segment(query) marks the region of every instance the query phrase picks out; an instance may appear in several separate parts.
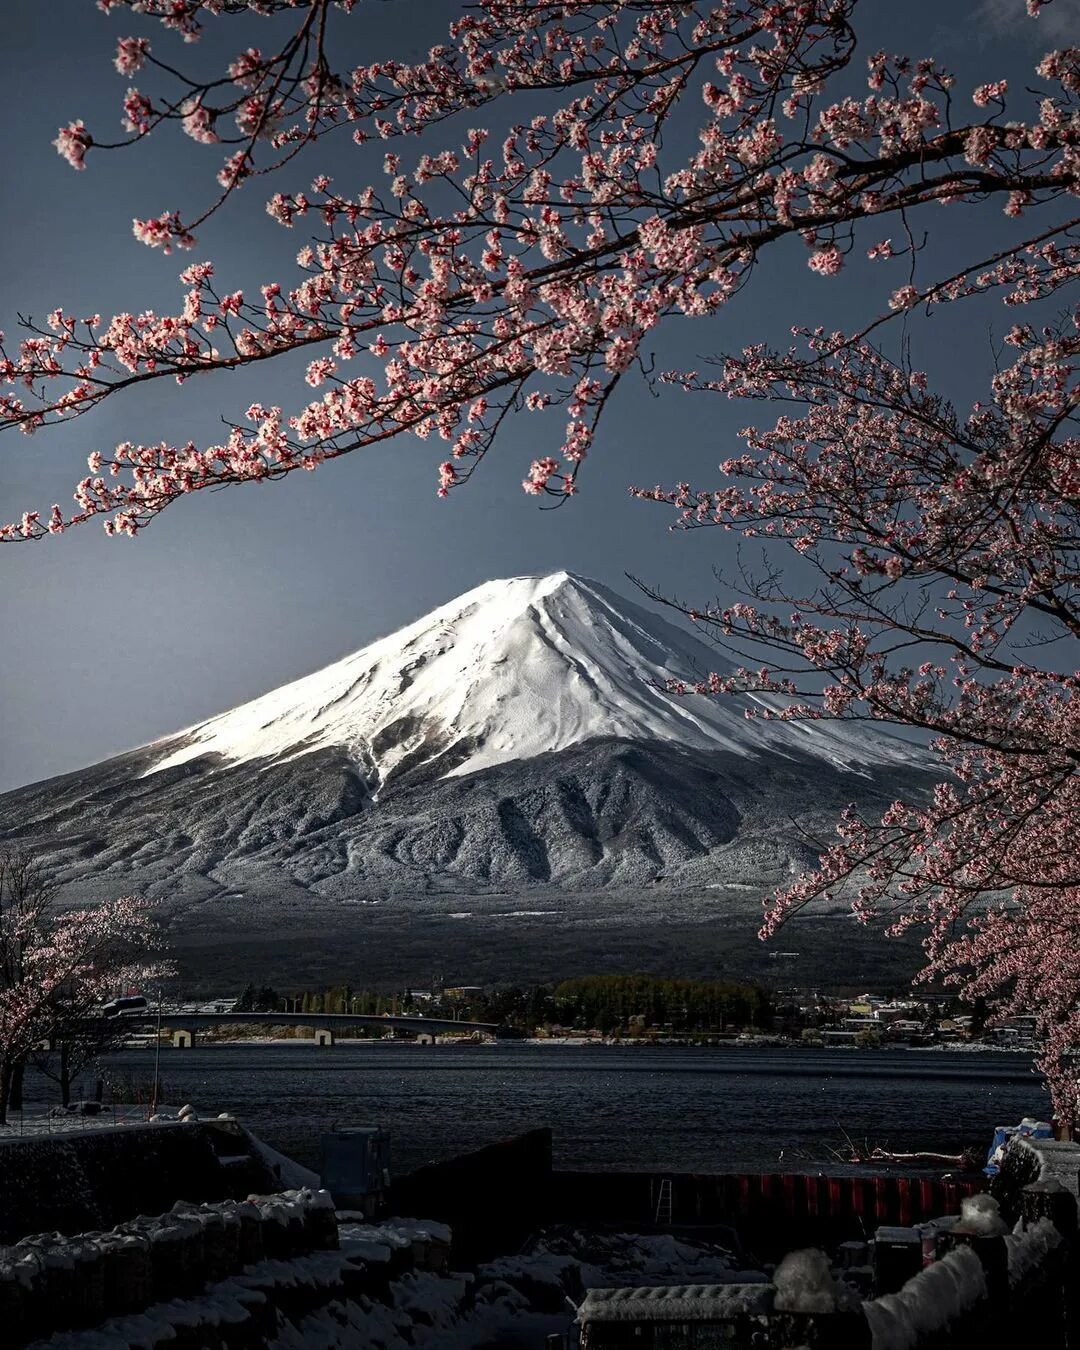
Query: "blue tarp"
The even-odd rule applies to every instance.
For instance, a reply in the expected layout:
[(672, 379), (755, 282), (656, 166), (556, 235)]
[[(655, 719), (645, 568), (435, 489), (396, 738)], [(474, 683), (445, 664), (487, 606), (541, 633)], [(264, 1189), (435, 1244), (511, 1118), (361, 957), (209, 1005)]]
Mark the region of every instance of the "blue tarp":
[(1048, 1122), (1026, 1118), (1017, 1126), (996, 1126), (993, 1139), (983, 1171), (988, 1176), (997, 1175), (1002, 1154), (1008, 1140), (1013, 1137), (1042, 1138), (1053, 1138), (1052, 1126)]

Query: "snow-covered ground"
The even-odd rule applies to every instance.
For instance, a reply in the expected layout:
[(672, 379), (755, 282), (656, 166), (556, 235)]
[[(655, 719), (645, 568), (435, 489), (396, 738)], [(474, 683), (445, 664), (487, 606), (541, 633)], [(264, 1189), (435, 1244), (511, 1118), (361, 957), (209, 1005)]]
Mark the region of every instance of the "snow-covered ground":
[[(548, 1334), (572, 1332), (577, 1308), (588, 1290), (627, 1286), (760, 1283), (766, 1278), (760, 1272), (739, 1270), (730, 1253), (714, 1244), (685, 1242), (668, 1235), (618, 1234), (562, 1227), (541, 1232), (523, 1253), (502, 1257), (477, 1267), (468, 1297), (463, 1296), (458, 1274), (417, 1273), (394, 1285), (390, 1305), (370, 1304), (350, 1313), (349, 1325), (331, 1345), (351, 1350), (402, 1350), (408, 1345), (430, 1350), (541, 1350)], [(429, 1239), (449, 1243), (449, 1230), (428, 1221), (391, 1219), (373, 1224), (346, 1222), (339, 1229), (344, 1252), (368, 1261), (388, 1261), (391, 1249)]]
[[(22, 1111), (9, 1111), (7, 1125), (0, 1125), (0, 1137), (36, 1136), (112, 1128), (134, 1124), (147, 1124), (150, 1114), (146, 1104), (104, 1104), (98, 1114), (84, 1114), (76, 1107), (66, 1112), (60, 1108), (38, 1103), (28, 1104)], [(160, 1112), (176, 1119), (180, 1108), (164, 1106), (158, 1108)]]
[(641, 1234), (612, 1232), (560, 1225), (541, 1232), (523, 1253), (500, 1258), (479, 1268), (480, 1276), (511, 1281), (517, 1278), (548, 1282), (554, 1278), (575, 1280), (580, 1289), (622, 1287), (651, 1287), (675, 1284), (755, 1283), (766, 1278), (760, 1272), (743, 1270), (730, 1250), (714, 1242), (692, 1241), (669, 1234)]

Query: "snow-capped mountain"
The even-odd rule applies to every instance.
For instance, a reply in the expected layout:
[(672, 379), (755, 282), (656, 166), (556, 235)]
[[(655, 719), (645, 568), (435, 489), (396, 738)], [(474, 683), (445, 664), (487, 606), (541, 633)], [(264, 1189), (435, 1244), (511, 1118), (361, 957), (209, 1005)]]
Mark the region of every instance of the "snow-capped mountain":
[(498, 765), (562, 751), (600, 738), (671, 743), (685, 749), (728, 751), (743, 754), (809, 754), (842, 768), (915, 761), (913, 749), (900, 740), (832, 724), (780, 724), (747, 719), (736, 702), (667, 693), (669, 679), (691, 679), (717, 667), (717, 654), (689, 634), (599, 584), (566, 572), (493, 581), (479, 586), (402, 629), (317, 672), (166, 740), (149, 774), (214, 753), (230, 764), (277, 761), (331, 747), (344, 751), (373, 790), (405, 772), (432, 777), (463, 777)]
[[(48, 858), (73, 897), (136, 890), (164, 898), (188, 941), (218, 955), (236, 945), (249, 968), (259, 942), (283, 945), (297, 930), (352, 934), (370, 960), (392, 915), (392, 950), (484, 948), (499, 970), (523, 958), (525, 932), (540, 922), (545, 953), (572, 939), (560, 906), (572, 905), (577, 923), (626, 949), (627, 934), (643, 935), (658, 915), (665, 936), (677, 911), (700, 924), (722, 901), (752, 936), (752, 911), (770, 888), (814, 861), (841, 808), (855, 799), (875, 811), (902, 791), (926, 788), (918, 748), (862, 726), (748, 721), (737, 702), (668, 693), (666, 683), (718, 668), (717, 653), (683, 630), (593, 581), (561, 572), (489, 582), (327, 668), (188, 729), (85, 770), (0, 796), (0, 840), (26, 843)], [(513, 920), (507, 957), (494, 958), (491, 942), (503, 919)]]

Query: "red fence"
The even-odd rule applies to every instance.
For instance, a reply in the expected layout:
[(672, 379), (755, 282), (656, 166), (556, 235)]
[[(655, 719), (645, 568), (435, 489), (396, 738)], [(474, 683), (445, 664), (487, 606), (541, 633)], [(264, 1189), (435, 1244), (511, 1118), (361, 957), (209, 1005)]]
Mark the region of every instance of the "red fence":
[(900, 1174), (823, 1176), (794, 1173), (728, 1173), (708, 1174), (593, 1172), (554, 1172), (548, 1214), (554, 1221), (634, 1225), (638, 1230), (655, 1225), (659, 1208), (667, 1220), (667, 1200), (661, 1207), (661, 1185), (670, 1181), (670, 1223), (674, 1226), (731, 1227), (759, 1254), (866, 1237), (883, 1225), (909, 1226), (934, 1217), (958, 1213), (961, 1199), (983, 1188), (980, 1177), (948, 1179)]
[(961, 1181), (896, 1174), (867, 1177), (764, 1173), (698, 1178), (714, 1189), (715, 1200), (731, 1213), (746, 1214), (764, 1211), (792, 1218), (825, 1219), (852, 1217), (860, 1219), (869, 1227), (888, 1225), (907, 1226), (937, 1216), (958, 1212), (961, 1199), (983, 1188), (975, 1179)]
[(947, 1179), (924, 1174), (818, 1175), (795, 1173), (707, 1173), (588, 1171), (552, 1171), (550, 1131), (543, 1128), (395, 1179), (388, 1199), (394, 1213), (419, 1213), (451, 1224), (457, 1259), (485, 1259), (522, 1241), (531, 1232), (547, 1224), (582, 1224), (623, 1227), (640, 1233), (657, 1227), (730, 1229), (757, 1258), (766, 1260), (801, 1246), (828, 1246), (850, 1239), (868, 1238), (880, 1226), (906, 1226), (959, 1211), (961, 1198), (983, 1188), (981, 1175)]

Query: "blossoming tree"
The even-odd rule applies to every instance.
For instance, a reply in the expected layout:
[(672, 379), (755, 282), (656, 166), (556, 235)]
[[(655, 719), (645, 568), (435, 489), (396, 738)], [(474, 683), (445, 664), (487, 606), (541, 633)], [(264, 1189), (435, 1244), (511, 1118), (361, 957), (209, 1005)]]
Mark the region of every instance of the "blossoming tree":
[[(749, 696), (748, 715), (766, 718), (876, 720), (930, 733), (943, 780), (930, 801), (895, 802), (879, 821), (849, 810), (816, 869), (777, 894), (768, 908), (764, 936), (816, 898), (848, 894), (859, 918), (892, 915), (897, 932), (921, 924), (929, 957), (925, 974), (959, 986), (968, 998), (988, 997), (1003, 1012), (1038, 1012), (1042, 1062), (1063, 1120), (1077, 1116), (1077, 1079), (1070, 1055), (1080, 1043), (1080, 783), (1080, 708), (1075, 657), (1080, 631), (1080, 443), (1075, 433), (1077, 332), (1072, 324), (1037, 335), (1022, 323), (1007, 335), (1017, 359), (994, 379), (991, 399), (962, 416), (909, 364), (894, 364), (867, 343), (813, 333), (789, 353), (755, 347), (718, 365), (714, 377), (672, 376), (688, 391), (795, 405), (768, 428), (746, 430), (746, 452), (724, 463), (722, 487), (640, 490), (640, 496), (675, 507), (682, 528), (718, 527), (763, 544), (763, 565), (731, 580), (725, 601), (685, 612), (738, 660), (734, 673), (713, 673), (694, 687), (703, 694)], [(813, 580), (794, 591), (785, 578), (783, 550), (796, 551)]]
[(0, 851), (0, 1125), (6, 1122), (13, 1084), (30, 1056), (42, 1042), (71, 1036), (78, 1040), (84, 1035), (81, 1023), (101, 1001), (119, 989), (135, 986), (163, 969), (159, 957), (162, 936), (146, 902), (130, 896), (109, 900), (88, 910), (64, 910), (59, 907), (56, 886), (33, 856), (17, 850)]
[[(688, 390), (791, 405), (724, 467), (720, 488), (649, 488), (690, 526), (716, 525), (799, 553), (821, 585), (793, 591), (774, 561), (735, 606), (702, 607), (698, 617), (720, 639), (770, 654), (769, 666), (703, 682), (716, 695), (768, 694), (776, 715), (868, 717), (928, 730), (949, 777), (932, 804), (899, 804), (878, 824), (849, 817), (819, 870), (777, 900), (767, 926), (827, 889), (854, 883), (860, 912), (897, 903), (901, 922), (929, 921), (931, 970), (1040, 1009), (1058, 1107), (1073, 1110), (1063, 1054), (1080, 1030), (1077, 879), (1068, 844), (1077, 824), (1075, 679), (1066, 649), (1076, 637), (1076, 311), (1061, 308), (1080, 268), (1075, 202), (1080, 182), (1080, 52), (1048, 51), (1019, 93), (994, 73), (966, 91), (936, 61), (872, 52), (859, 88), (854, 51), (864, 6), (856, 0), (488, 0), (459, 8), (444, 41), (419, 62), (338, 63), (334, 35), (365, 19), (356, 0), (98, 0), (100, 9), (161, 23), (120, 39), (114, 64), (130, 80), (118, 143), (78, 121), (61, 128), (55, 146), (74, 167), (177, 127), (215, 155), (216, 185), (201, 204), (134, 222), (135, 236), (152, 247), (191, 249), (206, 218), (332, 134), (385, 143), (383, 180), (352, 194), (320, 173), (307, 191), (271, 191), (266, 209), (283, 227), (306, 231), (293, 279), (269, 279), (256, 296), (220, 284), (209, 261), (187, 266), (174, 314), (74, 315), (61, 309), (0, 351), (0, 426), (31, 432), (83, 416), (131, 387), (302, 356), (310, 389), (286, 408), (271, 398), (232, 412), (220, 444), (126, 442), (92, 454), (72, 510), (32, 508), (0, 529), (0, 538), (31, 541), (98, 517), (109, 532), (133, 535), (179, 499), (211, 487), (269, 480), (408, 435), (442, 440), (437, 492), (461, 486), (518, 415), (558, 419), (550, 450), (526, 467), (524, 490), (560, 501), (576, 492), (586, 456), (603, 442), (603, 412), (667, 325), (733, 306), (786, 243), (805, 246), (809, 271), (826, 286), (858, 252), (881, 266), (858, 332), (806, 332), (789, 352), (756, 346), (706, 373), (669, 376)], [(903, 350), (891, 361), (874, 345), (921, 312), (1001, 298), (1011, 307), (1010, 355), (973, 411), (956, 411)], [(244, 44), (216, 79), (188, 77), (161, 40), (195, 41), (209, 24), (290, 24), (269, 50)], [(995, 244), (955, 261), (970, 213), (993, 214)], [(947, 227), (954, 246), (948, 274), (935, 275), (924, 239)], [(1051, 0), (1027, 0), (1034, 23)]]

